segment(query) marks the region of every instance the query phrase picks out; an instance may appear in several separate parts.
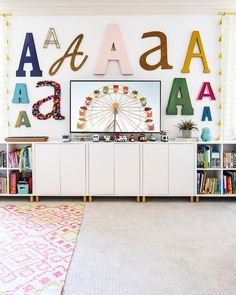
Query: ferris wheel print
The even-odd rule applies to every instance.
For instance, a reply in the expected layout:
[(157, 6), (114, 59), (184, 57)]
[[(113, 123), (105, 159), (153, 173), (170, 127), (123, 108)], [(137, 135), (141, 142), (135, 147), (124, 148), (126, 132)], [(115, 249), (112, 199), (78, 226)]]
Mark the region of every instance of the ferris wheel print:
[(86, 97), (85, 96), (83, 105), (79, 105), (79, 111), (77, 125), (77, 129), (84, 131), (97, 130), (101, 132), (138, 132), (153, 131), (155, 128), (153, 120), (153, 110), (148, 104), (148, 99), (144, 97), (136, 90), (124, 85), (107, 85), (95, 90)]

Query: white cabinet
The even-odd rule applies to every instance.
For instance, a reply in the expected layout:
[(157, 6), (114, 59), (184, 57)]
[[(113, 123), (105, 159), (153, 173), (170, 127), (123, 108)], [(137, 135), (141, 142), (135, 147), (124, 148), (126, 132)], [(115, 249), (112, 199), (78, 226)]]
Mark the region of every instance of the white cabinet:
[(35, 174), (35, 194), (40, 196), (41, 195), (60, 195), (60, 144), (52, 144), (48, 143), (46, 144), (35, 144)]
[(89, 195), (114, 195), (114, 155), (113, 151), (114, 145), (113, 143), (92, 143), (88, 145), (88, 185)]
[(169, 194), (179, 196), (190, 196), (194, 195), (195, 167), (195, 144), (189, 143), (170, 143), (169, 146)]
[(78, 143), (72, 144), (67, 143), (65, 144), (61, 144), (61, 151), (60, 155), (61, 163), (60, 167), (61, 175), (61, 195), (71, 195), (78, 196), (86, 194), (86, 168), (85, 164), (86, 160), (86, 155), (85, 151), (86, 145)]
[(168, 195), (168, 183), (169, 185), (168, 177), (168, 173), (169, 169), (168, 168), (169, 160), (168, 156), (169, 144), (167, 143), (144, 143), (142, 147), (142, 195), (146, 196), (151, 195)]
[(140, 194), (140, 155), (139, 151), (140, 145), (137, 143), (115, 143), (114, 146), (114, 153), (115, 161), (114, 165), (115, 169), (115, 194), (119, 196), (119, 195), (132, 196), (132, 195), (139, 196)]

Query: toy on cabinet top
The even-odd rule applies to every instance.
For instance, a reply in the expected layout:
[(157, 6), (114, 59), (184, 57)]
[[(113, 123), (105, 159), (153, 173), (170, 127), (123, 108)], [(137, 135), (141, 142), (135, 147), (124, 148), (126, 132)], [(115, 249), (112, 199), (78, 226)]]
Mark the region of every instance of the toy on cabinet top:
[(203, 129), (202, 127), (201, 139), (206, 142), (207, 141), (211, 141), (212, 138), (210, 130), (208, 127), (204, 127)]
[(105, 142), (110, 142), (111, 140), (110, 135), (104, 135), (104, 137), (103, 137)]
[(127, 137), (124, 135), (117, 133), (115, 136), (115, 141), (118, 142), (127, 142)]
[(168, 142), (168, 138), (167, 131), (166, 130), (162, 130), (160, 133), (161, 138), (160, 136), (160, 138), (162, 142)]
[(94, 134), (93, 137), (93, 142), (99, 142), (99, 140), (100, 138), (98, 134)]
[(64, 134), (66, 135), (62, 135), (62, 142), (70, 142), (71, 140), (71, 138), (69, 134)]
[(148, 139), (146, 135), (144, 134), (146, 133), (140, 133), (139, 137), (138, 138), (139, 141), (142, 142), (146, 142)]
[(156, 141), (156, 139), (153, 135), (152, 133), (150, 136), (149, 134), (148, 140), (151, 141)]
[(129, 139), (130, 142), (134, 142), (135, 140), (134, 134), (130, 134)]

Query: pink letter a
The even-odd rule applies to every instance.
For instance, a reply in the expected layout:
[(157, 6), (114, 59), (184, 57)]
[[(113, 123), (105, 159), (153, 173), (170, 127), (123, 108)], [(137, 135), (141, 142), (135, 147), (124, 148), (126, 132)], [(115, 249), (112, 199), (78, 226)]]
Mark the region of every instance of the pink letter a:
[(106, 71), (107, 65), (109, 61), (117, 61), (120, 63), (121, 73), (123, 75), (131, 75), (133, 74), (126, 49), (123, 40), (119, 27), (117, 24), (109, 24), (107, 30), (105, 40), (103, 44), (102, 49), (95, 68), (94, 74), (97, 75), (102, 75), (106, 73)]

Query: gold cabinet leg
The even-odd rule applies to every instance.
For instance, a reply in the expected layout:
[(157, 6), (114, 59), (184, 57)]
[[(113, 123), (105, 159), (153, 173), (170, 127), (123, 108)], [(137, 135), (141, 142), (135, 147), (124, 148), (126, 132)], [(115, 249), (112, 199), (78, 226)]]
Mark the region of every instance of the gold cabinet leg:
[(34, 200), (34, 196), (30, 196), (30, 202), (33, 202)]
[(144, 196), (142, 196), (142, 202), (145, 203), (146, 201), (146, 197)]
[(194, 201), (194, 197), (192, 196), (190, 196), (190, 202), (193, 203)]
[(196, 202), (199, 203), (200, 199), (198, 195), (196, 198)]
[(136, 200), (138, 204), (140, 201), (140, 196), (137, 196)]
[(92, 196), (89, 196), (89, 202), (91, 203), (93, 201)]
[(83, 202), (86, 203), (87, 201), (87, 196), (84, 196), (83, 198)]
[(36, 202), (39, 202), (39, 196), (35, 196)]

